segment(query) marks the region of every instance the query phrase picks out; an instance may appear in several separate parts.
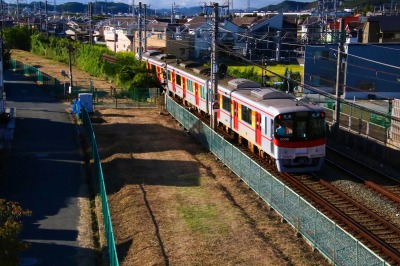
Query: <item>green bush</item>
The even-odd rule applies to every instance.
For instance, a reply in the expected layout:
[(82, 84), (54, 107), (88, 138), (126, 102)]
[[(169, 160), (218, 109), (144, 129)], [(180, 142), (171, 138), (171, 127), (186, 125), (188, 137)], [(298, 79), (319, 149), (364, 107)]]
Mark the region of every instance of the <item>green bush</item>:
[[(135, 54), (131, 52), (122, 52), (114, 53), (105, 46), (84, 44), (83, 43), (75, 42), (65, 38), (59, 38), (52, 36), (48, 36), (38, 33), (31, 36), (31, 41), (32, 45), (31, 52), (64, 63), (69, 63), (69, 57), (68, 46), (72, 47), (72, 64), (82, 70), (96, 77), (103, 77), (120, 87), (128, 91), (132, 88), (140, 88), (159, 87), (160, 85), (156, 77), (146, 69), (146, 65), (135, 58)], [(103, 55), (116, 56), (116, 62), (112, 63), (103, 59)]]
[(28, 51), (30, 50), (31, 46), (30, 38), (32, 34), (32, 32), (28, 27), (24, 26), (19, 26), (15, 27), (11, 27), (2, 29), (3, 33), (3, 38), (5, 45), (6, 49), (18, 49)]

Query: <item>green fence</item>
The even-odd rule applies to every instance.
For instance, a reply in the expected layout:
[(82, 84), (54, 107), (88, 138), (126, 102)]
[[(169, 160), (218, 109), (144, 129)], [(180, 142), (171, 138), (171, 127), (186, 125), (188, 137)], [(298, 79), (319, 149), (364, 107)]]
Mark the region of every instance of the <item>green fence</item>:
[[(65, 79), (61, 81), (45, 73), (34, 67), (18, 61), (11, 58), (11, 66), (13, 71), (18, 72), (30, 78), (35, 82), (39, 84), (43, 84), (45, 88), (49, 90), (54, 96), (61, 98), (67, 97), (68, 89), (69, 91), (69, 79), (67, 83)], [(73, 98), (77, 97), (79, 93), (88, 92), (94, 93), (92, 81), (91, 80), (88, 84), (84, 84), (84, 86), (78, 86), (76, 83), (73, 87), (70, 97)]]
[(119, 265), (115, 242), (108, 202), (108, 201), (101, 162), (97, 146), (96, 139), (89, 115), (87, 111), (82, 107), (82, 120), (86, 135), (90, 141), (92, 153), (92, 157), (94, 164), (94, 171), (95, 177), (98, 182), (100, 195), (102, 206), (103, 221), (105, 229), (110, 265), (115, 266)]
[(21, 73), (29, 77), (35, 82), (41, 84), (42, 84), (53, 94), (58, 97), (63, 97), (65, 96), (67, 91), (66, 92), (65, 84), (62, 83), (57, 79), (48, 75), (48, 74), (42, 72), (36, 68), (18, 61), (11, 59), (11, 66), (13, 71)]
[(167, 110), (194, 136), (213, 153), (229, 168), (238, 176), (258, 195), (273, 208), (317, 249), (335, 265), (388, 265), (386, 262), (375, 254), (364, 245), (328, 218), (322, 213), (251, 159), (230, 143), (226, 141), (195, 116), (168, 97), (167, 100)]

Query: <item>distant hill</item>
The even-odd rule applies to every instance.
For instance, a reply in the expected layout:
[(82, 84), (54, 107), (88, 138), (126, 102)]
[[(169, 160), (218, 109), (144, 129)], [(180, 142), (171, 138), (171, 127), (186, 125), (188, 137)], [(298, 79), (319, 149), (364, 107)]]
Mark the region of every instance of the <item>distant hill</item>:
[[(309, 2), (289, 1), (284, 1), (278, 4), (274, 5), (269, 5), (257, 10), (264, 11), (287, 12), (296, 12), (304, 10), (311, 10), (316, 7), (317, 7), (318, 1)], [(392, 0), (343, 0), (338, 8), (341, 9), (347, 8), (352, 9), (357, 8), (358, 10), (371, 11), (376, 7), (382, 7), (384, 4), (387, 8), (390, 7)], [(333, 1), (326, 1), (327, 6), (330, 4), (333, 10)]]
[[(297, 12), (305, 10), (311, 10), (317, 6), (317, 1), (311, 2), (304, 2), (287, 0), (275, 5), (270, 5), (257, 9), (255, 8), (251, 10), (282, 12)], [(132, 13), (130, 4), (101, 1), (93, 2), (92, 10), (94, 14), (108, 14), (112, 15), (125, 14), (130, 14)], [(340, 6), (340, 8), (356, 8), (364, 10), (373, 10), (374, 6), (382, 6), (383, 4), (390, 6), (392, 0), (344, 0)], [(65, 13), (87, 13), (88, 8), (88, 4), (84, 4), (80, 2), (69, 2), (57, 5), (55, 9), (50, 0), (47, 7), (47, 11), (55, 11)], [(39, 8), (44, 15), (45, 9), (43, 2), (32, 2), (29, 4), (19, 2), (19, 9), (25, 9), (25, 12), (32, 12), (39, 13)], [(203, 13), (203, 9), (199, 6), (184, 8), (176, 8), (177, 15), (186, 16), (192, 16)], [(152, 16), (155, 14), (160, 17), (170, 17), (171, 11), (170, 9), (160, 9), (148, 8), (148, 15)], [(17, 5), (15, 4), (9, 3), (9, 8)], [(242, 12), (245, 10), (232, 10), (235, 12)]]
[(317, 4), (314, 2), (307, 2), (289, 1), (284, 1), (280, 3), (275, 5), (269, 5), (265, 7), (257, 9), (263, 11), (288, 12), (297, 12), (305, 10), (309, 10), (314, 6)]

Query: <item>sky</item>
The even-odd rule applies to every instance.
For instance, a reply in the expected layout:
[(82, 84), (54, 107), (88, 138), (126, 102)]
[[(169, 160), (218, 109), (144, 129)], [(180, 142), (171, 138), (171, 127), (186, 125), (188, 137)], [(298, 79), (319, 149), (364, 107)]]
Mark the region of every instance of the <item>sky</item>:
[[(192, 7), (196, 6), (200, 7), (205, 2), (208, 6), (211, 3), (216, 2), (221, 5), (227, 3), (227, 0), (202, 1), (200, 0), (142, 0), (134, 0), (136, 6), (140, 1), (144, 4), (150, 5), (150, 8), (154, 9), (168, 8), (170, 9), (173, 3), (174, 3), (181, 8), (186, 7)], [(258, 8), (266, 6), (272, 4), (276, 4), (281, 2), (284, 0), (250, 0), (250, 6), (254, 8)], [(248, 0), (233, 0), (233, 9), (246, 9)], [(113, 0), (113, 2), (122, 2), (128, 4), (132, 4), (132, 0)]]

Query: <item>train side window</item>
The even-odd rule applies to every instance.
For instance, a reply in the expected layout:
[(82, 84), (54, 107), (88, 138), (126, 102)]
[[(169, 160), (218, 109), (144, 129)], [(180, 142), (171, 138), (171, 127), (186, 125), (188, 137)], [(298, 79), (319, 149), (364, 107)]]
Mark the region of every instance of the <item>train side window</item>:
[(167, 75), (168, 81), (172, 81), (171, 72), (169, 69), (167, 72)]
[(265, 124), (264, 129), (264, 135), (267, 136), (268, 134), (268, 119), (266, 116), (264, 120), (265, 121), (264, 126)]
[(191, 92), (193, 92), (193, 84), (192, 80), (189, 80), (188, 78), (187, 83), (187, 90)]
[(248, 123), (249, 124), (253, 123), (252, 122), (251, 117), (252, 119), (252, 110), (249, 108), (243, 105), (242, 106), (242, 120)]
[(178, 74), (176, 74), (176, 84), (180, 86), (181, 86), (182, 82), (181, 81), (181, 76)]
[(221, 96), (223, 97), (222, 102), (222, 108), (227, 111), (230, 112), (231, 110), (231, 102), (229, 98), (225, 96)]
[(269, 126), (270, 130), (270, 138), (272, 139), (274, 135), (274, 129), (273, 131), (274, 125), (274, 120), (272, 119), (270, 119), (270, 128)]
[(205, 87), (206, 86), (202, 85), (200, 87), (200, 94), (202, 99), (206, 99), (206, 92)]

